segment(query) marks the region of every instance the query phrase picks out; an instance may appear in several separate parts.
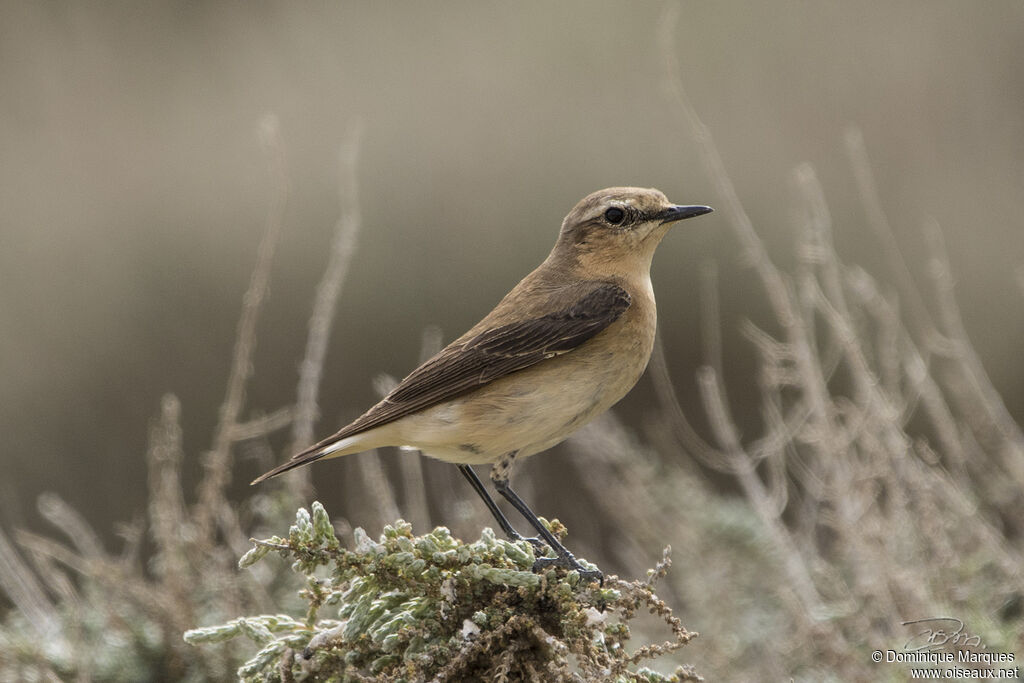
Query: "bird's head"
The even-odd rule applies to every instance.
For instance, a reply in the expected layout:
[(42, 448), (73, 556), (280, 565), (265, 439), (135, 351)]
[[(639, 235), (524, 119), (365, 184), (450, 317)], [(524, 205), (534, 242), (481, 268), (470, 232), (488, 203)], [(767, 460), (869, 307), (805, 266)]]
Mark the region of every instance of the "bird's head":
[(632, 270), (636, 267), (636, 260), (649, 267), (655, 248), (673, 224), (680, 220), (709, 213), (713, 209), (702, 205), (674, 205), (660, 190), (629, 187), (614, 187), (595, 192), (582, 199), (564, 219), (555, 251), (567, 256), (571, 255), (581, 266), (600, 272), (619, 265)]

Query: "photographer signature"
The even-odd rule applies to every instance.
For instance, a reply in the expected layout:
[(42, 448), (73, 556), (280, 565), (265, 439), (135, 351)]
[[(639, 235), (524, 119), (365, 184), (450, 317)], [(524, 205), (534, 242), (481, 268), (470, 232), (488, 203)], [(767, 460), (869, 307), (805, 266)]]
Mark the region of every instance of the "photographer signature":
[(921, 625), (921, 630), (910, 638), (904, 646), (904, 651), (912, 652), (941, 650), (947, 646), (987, 649), (977, 634), (966, 633), (964, 621), (950, 617), (934, 617), (901, 622), (905, 626)]

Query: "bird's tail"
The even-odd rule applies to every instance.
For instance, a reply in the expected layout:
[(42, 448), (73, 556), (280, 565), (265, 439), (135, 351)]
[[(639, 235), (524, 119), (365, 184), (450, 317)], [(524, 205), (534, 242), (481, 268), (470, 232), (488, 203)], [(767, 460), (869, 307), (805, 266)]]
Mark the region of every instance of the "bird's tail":
[(251, 486), (298, 467), (303, 466), (323, 458), (336, 457), (366, 450), (374, 446), (363, 445), (363, 434), (339, 438), (336, 434), (296, 454), (289, 460), (254, 479), (251, 483)]

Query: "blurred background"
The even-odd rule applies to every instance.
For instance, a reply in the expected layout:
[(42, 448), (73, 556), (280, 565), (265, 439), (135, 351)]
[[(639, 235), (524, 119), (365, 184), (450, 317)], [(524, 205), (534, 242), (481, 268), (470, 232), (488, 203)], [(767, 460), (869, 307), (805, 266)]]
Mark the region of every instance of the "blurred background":
[[(0, 402), (0, 521), (5, 528), (46, 529), (35, 507), (39, 494), (52, 490), (79, 511), (114, 550), (116, 525), (146, 511), (146, 435), (168, 391), (181, 399), (186, 500), (193, 499), (223, 400), (242, 300), (279, 184), (260, 129), (273, 119), (286, 162), (288, 193), (243, 416), (270, 413), (293, 402), (312, 304), (339, 213), (339, 146), (355, 124), (360, 128), (356, 173), (362, 221), (355, 254), (344, 283), (324, 367), (317, 437), (328, 434), (375, 401), (374, 378), (383, 372), (400, 378), (418, 363), (423, 329), (436, 324), (445, 343), (469, 327), (549, 252), (563, 215), (585, 194), (608, 185), (656, 186), (678, 203), (722, 204), (670, 87), (659, 34), (668, 18), (661, 3), (595, 2), (526, 3), (37, 3), (0, 4)], [(1024, 4), (1011, 0), (977, 3), (930, 0), (898, 3), (682, 3), (670, 32), (680, 83), (711, 135), (758, 233), (781, 269), (793, 265), (801, 204), (793, 170), (804, 161), (814, 166), (828, 202), (837, 252), (884, 282), (890, 281), (884, 244), (869, 229), (843, 138), (851, 125), (861, 129), (884, 209), (914, 278), (928, 279), (921, 227), (935, 219), (947, 244), (956, 297), (969, 338), (1012, 417), (1024, 418), (1024, 274)], [(760, 429), (756, 353), (738, 331), (741, 320), (766, 321), (765, 298), (721, 212), (678, 227), (661, 246), (652, 268), (663, 343), (677, 398), (698, 432), (710, 438), (694, 373), (701, 363), (700, 271), (709, 262), (718, 266), (725, 379), (735, 420), (745, 435)], [(602, 528), (616, 519), (590, 519), (569, 494), (586, 456), (563, 447), (523, 465), (516, 475), (541, 515), (563, 519), (583, 548), (600, 549)], [(386, 469), (413, 455), (384, 452), (315, 466), (315, 496), (352, 526), (379, 524), (371, 502), (346, 496), (356, 458), (380, 457)], [(229, 499), (248, 497), (247, 482), (286, 453), (286, 433), (262, 448), (236, 447)], [(646, 377), (615, 411), (640, 443), (656, 394)], [(715, 482), (682, 451), (658, 453)], [(436, 514), (429, 522), (475, 531)], [(733, 496), (734, 484), (720, 480), (711, 488)], [(476, 504), (467, 486), (447, 492)]]

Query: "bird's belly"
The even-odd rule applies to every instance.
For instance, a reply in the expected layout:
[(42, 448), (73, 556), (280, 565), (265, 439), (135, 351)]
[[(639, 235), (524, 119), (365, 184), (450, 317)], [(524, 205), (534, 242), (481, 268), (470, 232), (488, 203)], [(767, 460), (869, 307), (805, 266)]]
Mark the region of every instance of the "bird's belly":
[(537, 453), (558, 443), (618, 401), (633, 387), (645, 368), (650, 349), (629, 349), (633, 353), (616, 354), (597, 345), (587, 353), (572, 353), (557, 357), (495, 381), (464, 397), (423, 411), (402, 420), (401, 430), (405, 444), (444, 461), (469, 464), (492, 463), (505, 454), (516, 450), (522, 458)]

